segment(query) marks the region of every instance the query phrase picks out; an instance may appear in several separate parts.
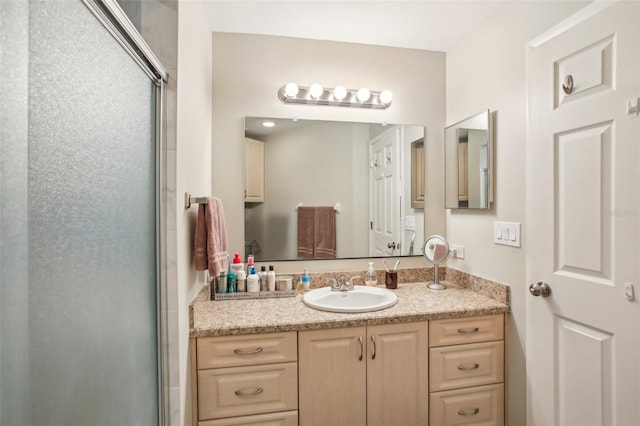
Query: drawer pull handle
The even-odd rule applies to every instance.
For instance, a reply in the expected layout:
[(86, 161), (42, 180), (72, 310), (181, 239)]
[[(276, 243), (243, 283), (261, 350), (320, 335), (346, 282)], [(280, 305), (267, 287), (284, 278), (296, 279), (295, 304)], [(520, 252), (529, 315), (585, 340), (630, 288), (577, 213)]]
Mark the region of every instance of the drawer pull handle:
[(461, 410), (458, 411), (458, 415), (463, 416), (473, 416), (478, 414), (480, 410), (479, 408), (474, 408), (473, 411), (469, 411)]
[(362, 336), (359, 336), (360, 350), (359, 362), (363, 360), (364, 351), (363, 340)]
[(477, 327), (470, 329), (457, 329), (457, 332), (460, 334), (471, 334), (479, 332), (479, 328)]
[(468, 367), (467, 367), (463, 365), (460, 365), (456, 368), (459, 370), (463, 371), (474, 370), (479, 368), (479, 364), (477, 363), (476, 363), (472, 365), (474, 366)]
[(260, 353), (264, 350), (263, 349), (262, 347), (259, 347), (255, 349), (250, 351), (244, 351), (239, 349), (235, 349), (234, 352), (235, 354), (240, 355), (252, 355)]
[(235, 394), (240, 397), (248, 397), (255, 396), (263, 392), (265, 390), (264, 389), (260, 387), (251, 392), (243, 392), (239, 390), (235, 391)]

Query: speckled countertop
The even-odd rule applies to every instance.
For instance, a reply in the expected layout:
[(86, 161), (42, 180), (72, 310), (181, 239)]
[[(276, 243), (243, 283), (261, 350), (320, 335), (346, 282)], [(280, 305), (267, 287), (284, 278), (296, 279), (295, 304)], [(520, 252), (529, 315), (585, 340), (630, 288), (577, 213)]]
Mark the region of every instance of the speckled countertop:
[(240, 300), (208, 301), (209, 290), (206, 286), (192, 303), (190, 311), (190, 336), (195, 337), (202, 337), (330, 328), (338, 328), (351, 326), (398, 323), (425, 320), (505, 313), (510, 310), (507, 304), (464, 286), (449, 283), (446, 290), (427, 290), (425, 281), (417, 283), (400, 283), (395, 291), (399, 301), (392, 307), (383, 310), (365, 313), (336, 313), (320, 311), (309, 307), (304, 304), (301, 296), (281, 298)]

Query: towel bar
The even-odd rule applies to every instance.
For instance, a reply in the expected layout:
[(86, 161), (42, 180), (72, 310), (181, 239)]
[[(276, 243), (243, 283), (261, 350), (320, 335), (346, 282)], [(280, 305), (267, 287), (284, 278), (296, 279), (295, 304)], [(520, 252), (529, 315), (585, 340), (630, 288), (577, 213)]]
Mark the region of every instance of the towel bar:
[(190, 208), (192, 204), (202, 204), (207, 202), (208, 198), (206, 197), (192, 197), (190, 193), (186, 191), (185, 196), (185, 209), (189, 209)]
[[(341, 212), (341, 205), (338, 201), (337, 203), (335, 203), (333, 207), (337, 214)], [(303, 203), (298, 203), (295, 208), (297, 211), (298, 207), (300, 207), (304, 206)]]

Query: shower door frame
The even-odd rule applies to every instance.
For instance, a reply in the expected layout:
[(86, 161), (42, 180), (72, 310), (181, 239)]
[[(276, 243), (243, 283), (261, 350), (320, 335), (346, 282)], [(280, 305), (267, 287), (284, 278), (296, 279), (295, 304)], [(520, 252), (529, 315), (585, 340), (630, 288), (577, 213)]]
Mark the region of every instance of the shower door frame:
[(164, 67), (135, 27), (115, 0), (81, 0), (99, 21), (130, 55), (155, 84), (155, 147), (156, 169), (155, 196), (156, 218), (156, 279), (157, 369), (157, 383), (158, 421), (160, 425), (164, 425), (168, 420), (167, 410), (168, 404), (168, 394), (163, 390), (168, 377), (167, 349), (167, 325), (165, 291), (162, 284), (167, 282), (162, 260), (165, 255), (163, 233), (166, 223), (166, 214), (162, 204), (161, 191), (166, 178), (165, 169), (165, 153), (166, 139), (164, 128), (166, 113), (165, 97), (168, 75)]

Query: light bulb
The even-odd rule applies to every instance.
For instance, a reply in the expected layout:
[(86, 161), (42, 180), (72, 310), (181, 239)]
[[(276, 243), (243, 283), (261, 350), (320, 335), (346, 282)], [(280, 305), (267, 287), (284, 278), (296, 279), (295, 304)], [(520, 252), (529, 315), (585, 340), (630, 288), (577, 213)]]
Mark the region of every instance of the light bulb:
[(333, 96), (337, 101), (341, 101), (345, 98), (347, 94), (347, 89), (343, 86), (338, 86), (334, 88), (333, 92)]
[(370, 91), (366, 88), (362, 88), (357, 91), (357, 99), (362, 103), (363, 103), (369, 100), (370, 96)]
[(393, 95), (391, 91), (389, 90), (384, 90), (380, 93), (379, 98), (379, 99), (382, 103), (386, 104), (390, 104), (393, 98)]
[(309, 92), (311, 96), (313, 99), (317, 99), (321, 96), (323, 92), (323, 88), (320, 84), (316, 83), (315, 83), (310, 86)]
[(299, 89), (297, 84), (292, 82), (286, 84), (284, 89), (284, 93), (286, 97), (291, 98), (295, 97), (298, 93)]

